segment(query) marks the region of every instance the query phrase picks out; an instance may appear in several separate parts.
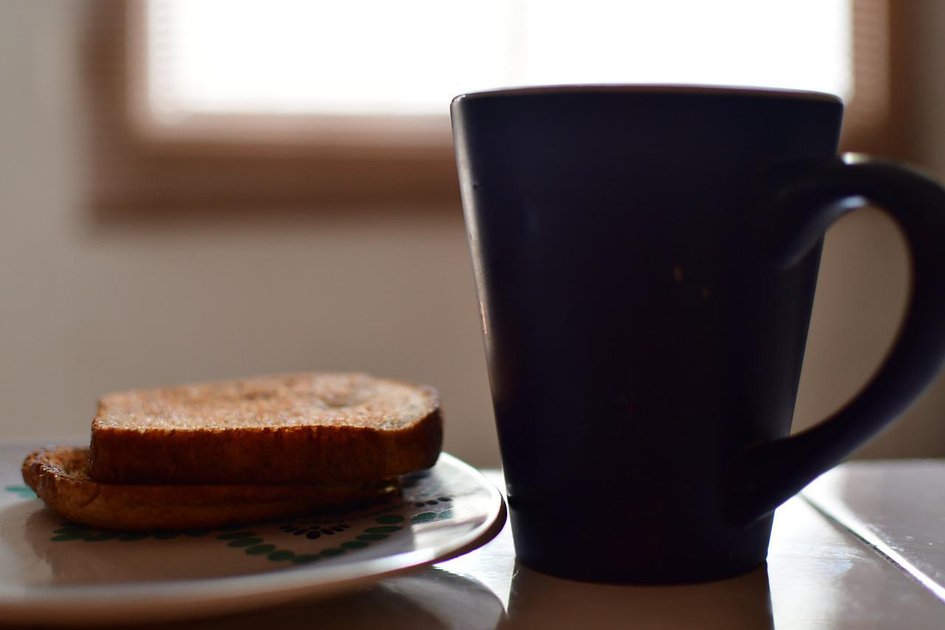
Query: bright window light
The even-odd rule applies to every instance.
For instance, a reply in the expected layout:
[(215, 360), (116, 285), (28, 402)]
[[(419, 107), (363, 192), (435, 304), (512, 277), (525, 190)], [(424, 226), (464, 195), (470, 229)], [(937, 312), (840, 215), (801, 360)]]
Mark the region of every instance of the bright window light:
[(847, 100), (852, 95), (851, 0), (663, 0), (659, 2), (632, 0), (479, 0), (475, 2), (447, 0), (148, 0), (146, 12), (146, 91), (149, 110), (161, 120), (172, 121), (195, 114), (316, 114), (372, 116), (446, 114), (450, 98), (462, 92), (517, 85), (577, 83), (694, 83), (808, 89), (835, 93)]

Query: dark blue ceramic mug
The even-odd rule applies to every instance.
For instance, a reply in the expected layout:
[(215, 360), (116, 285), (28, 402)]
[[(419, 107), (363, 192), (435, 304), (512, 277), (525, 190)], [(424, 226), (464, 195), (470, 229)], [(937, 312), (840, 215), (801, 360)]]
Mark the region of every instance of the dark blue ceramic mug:
[[(933, 377), (945, 353), (945, 193), (938, 185), (903, 167), (883, 162), (842, 160), (836, 156), (843, 106), (834, 96), (799, 92), (691, 87), (589, 86), (517, 89), (462, 95), (451, 107), (463, 203), (480, 304), (493, 399), (517, 555), (526, 566), (563, 577), (610, 582), (689, 582), (721, 578), (750, 570), (765, 561), (773, 510), (895, 418)], [(907, 315), (891, 353), (866, 388), (841, 410), (811, 430), (789, 437), (824, 232), (842, 214), (867, 202), (883, 207), (903, 229), (912, 256), (912, 292)]]

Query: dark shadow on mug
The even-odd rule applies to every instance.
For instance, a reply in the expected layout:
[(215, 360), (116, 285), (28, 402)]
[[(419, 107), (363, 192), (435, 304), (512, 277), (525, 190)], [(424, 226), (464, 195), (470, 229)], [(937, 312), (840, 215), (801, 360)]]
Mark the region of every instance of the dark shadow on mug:
[(581, 628), (591, 624), (594, 630), (612, 628), (680, 628), (760, 630), (770, 630), (774, 627), (767, 569), (765, 565), (749, 573), (730, 579), (692, 585), (666, 586), (626, 586), (569, 581), (543, 574), (516, 563), (516, 570), (511, 589), (508, 616), (499, 628)]

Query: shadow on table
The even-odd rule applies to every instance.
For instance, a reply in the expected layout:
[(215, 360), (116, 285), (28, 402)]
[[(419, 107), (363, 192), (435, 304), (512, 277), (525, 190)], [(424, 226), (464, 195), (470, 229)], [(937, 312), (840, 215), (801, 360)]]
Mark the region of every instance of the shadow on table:
[[(140, 630), (168, 630), (172, 629), (215, 630), (269, 629), (288, 630), (306, 628), (357, 630), (361, 628), (375, 630), (438, 630), (442, 629), (495, 630), (504, 614), (503, 604), (493, 592), (478, 582), (446, 571), (431, 568), (403, 576), (389, 578), (361, 591), (315, 600), (305, 601), (238, 614), (204, 619), (153, 624), (110, 626)], [(10, 630), (37, 626), (11, 626), (0, 623), (0, 628)], [(85, 628), (100, 628), (109, 626), (81, 626)]]
[(767, 570), (764, 566), (752, 572), (735, 578), (702, 584), (674, 586), (635, 586), (605, 585), (564, 580), (542, 574), (517, 564), (510, 597), (508, 617), (499, 627), (508, 630), (515, 628), (583, 628), (587, 630), (631, 627), (635, 629), (658, 628), (662, 630), (676, 628), (767, 630), (774, 628)]

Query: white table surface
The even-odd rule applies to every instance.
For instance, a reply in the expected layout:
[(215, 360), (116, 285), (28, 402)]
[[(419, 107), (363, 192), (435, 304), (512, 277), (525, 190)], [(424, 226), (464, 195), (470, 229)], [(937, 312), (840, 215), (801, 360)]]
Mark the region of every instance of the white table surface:
[[(515, 628), (573, 628), (595, 630), (610, 628), (667, 628), (886, 629), (945, 628), (945, 604), (931, 588), (838, 521), (815, 508), (811, 502), (797, 496), (777, 511), (767, 566), (738, 578), (698, 585), (667, 587), (594, 585), (553, 578), (516, 565), (509, 525), (492, 542), (466, 555), (344, 595), (271, 608), (233, 616), (148, 627), (227, 629), (343, 628), (347, 629), (452, 628), (470, 629)], [(930, 468), (906, 470), (894, 464), (861, 464), (833, 472), (835, 478), (825, 478), (836, 487), (857, 489), (856, 475), (864, 475), (873, 498), (867, 505), (882, 505), (877, 496), (894, 493), (898, 512), (891, 520), (900, 537), (916, 530), (933, 537), (931, 548), (941, 555), (945, 529), (935, 529), (945, 522), (945, 504), (923, 479), (945, 478), (945, 464), (936, 462)], [(909, 502), (909, 488), (923, 488), (921, 499), (939, 501), (935, 504)], [(824, 511), (823, 497), (831, 494), (822, 487), (817, 504)], [(491, 470), (489, 478), (501, 483), (500, 474)]]

